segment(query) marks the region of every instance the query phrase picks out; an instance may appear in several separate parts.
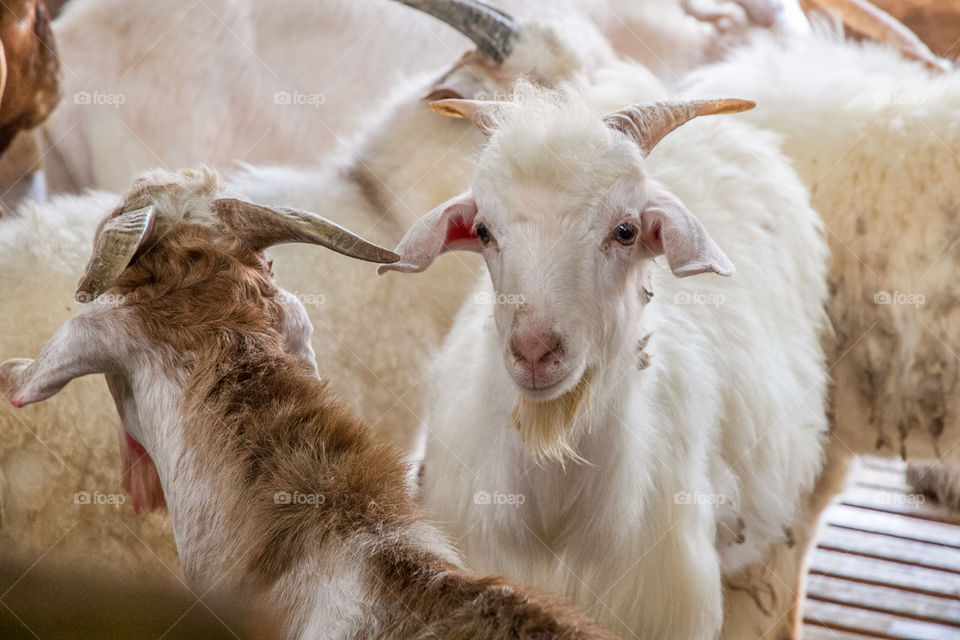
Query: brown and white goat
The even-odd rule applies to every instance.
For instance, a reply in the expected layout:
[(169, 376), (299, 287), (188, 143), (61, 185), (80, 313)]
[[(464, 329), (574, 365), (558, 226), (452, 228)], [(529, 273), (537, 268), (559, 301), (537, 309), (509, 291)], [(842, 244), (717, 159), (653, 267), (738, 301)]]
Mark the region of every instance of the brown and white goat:
[(422, 521), (404, 479), (406, 467), (393, 449), (375, 439), (348, 409), (334, 399), (316, 373), (288, 343), (309, 345), (309, 321), (299, 324), (288, 315), (307, 312), (275, 286), (263, 249), (286, 241), (320, 244), (351, 256), (378, 262), (394, 261), (396, 256), (312, 214), (286, 209), (270, 209), (220, 196), (215, 174), (204, 171), (142, 178), (121, 205), (100, 224), (92, 256), (78, 290), (78, 299), (94, 300), (53, 336), (35, 360), (14, 359), (0, 365), (0, 390), (18, 407), (49, 398), (77, 376), (105, 372), (126, 431), (142, 445), (156, 464), (185, 572), (197, 589), (221, 588), (248, 596), (278, 611), (289, 637), (379, 637), (591, 638), (608, 636), (577, 613), (497, 578), (469, 577), (437, 530)]

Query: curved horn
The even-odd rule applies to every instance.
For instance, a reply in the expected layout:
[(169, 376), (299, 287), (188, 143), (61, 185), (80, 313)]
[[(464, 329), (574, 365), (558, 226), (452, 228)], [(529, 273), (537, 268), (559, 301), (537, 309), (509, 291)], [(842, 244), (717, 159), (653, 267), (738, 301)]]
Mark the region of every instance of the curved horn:
[(698, 116), (742, 112), (753, 108), (757, 105), (750, 100), (732, 99), (673, 101), (652, 102), (635, 104), (616, 112), (605, 115), (603, 119), (606, 124), (635, 140), (645, 157), (663, 137), (686, 122)]
[(80, 281), (74, 298), (81, 303), (91, 302), (111, 287), (130, 263), (148, 236), (155, 217), (155, 207), (151, 205), (146, 207), (122, 214), (106, 221), (98, 232), (93, 253)]
[(512, 17), (505, 13), (476, 0), (398, 0), (403, 4), (428, 14), (446, 23), (473, 41), (482, 55), (501, 65), (511, 52), (518, 30)]
[(369, 242), (338, 225), (314, 213), (285, 207), (269, 207), (231, 198), (221, 198), (214, 201), (219, 218), (226, 224), (254, 250), (260, 251), (274, 245), (288, 243), (302, 243), (320, 245), (347, 256), (376, 263), (392, 263), (399, 260), (399, 256), (390, 251)]
[(806, 0), (802, 4), (805, 9), (815, 8), (824, 11), (837, 11), (844, 25), (870, 39), (892, 47), (900, 51), (905, 57), (922, 62), (930, 69), (941, 72), (946, 72), (952, 69), (952, 63), (936, 56), (918, 36), (902, 23), (886, 12), (865, 0)]

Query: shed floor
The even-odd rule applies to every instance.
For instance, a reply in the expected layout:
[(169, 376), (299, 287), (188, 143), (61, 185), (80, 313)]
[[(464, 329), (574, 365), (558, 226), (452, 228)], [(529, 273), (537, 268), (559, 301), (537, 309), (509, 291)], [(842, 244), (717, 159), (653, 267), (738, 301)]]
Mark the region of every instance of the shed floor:
[(854, 473), (848, 488), (824, 514), (825, 523), (810, 565), (805, 613), (805, 637), (810, 640), (864, 640), (874, 638), (902, 640), (960, 640), (960, 515), (912, 492), (905, 482), (905, 464), (897, 461), (865, 459)]

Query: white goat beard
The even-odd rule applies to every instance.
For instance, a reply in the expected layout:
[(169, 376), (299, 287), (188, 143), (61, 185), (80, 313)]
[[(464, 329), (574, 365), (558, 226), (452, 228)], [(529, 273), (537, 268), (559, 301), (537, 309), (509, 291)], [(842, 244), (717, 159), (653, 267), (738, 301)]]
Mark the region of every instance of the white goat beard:
[(567, 438), (568, 429), (584, 399), (589, 403), (589, 395), (591, 372), (587, 370), (573, 389), (552, 400), (538, 401), (520, 393), (512, 413), (514, 426), (519, 432), (526, 447), (538, 462), (547, 459), (563, 464), (567, 460), (578, 462), (586, 462), (570, 445)]

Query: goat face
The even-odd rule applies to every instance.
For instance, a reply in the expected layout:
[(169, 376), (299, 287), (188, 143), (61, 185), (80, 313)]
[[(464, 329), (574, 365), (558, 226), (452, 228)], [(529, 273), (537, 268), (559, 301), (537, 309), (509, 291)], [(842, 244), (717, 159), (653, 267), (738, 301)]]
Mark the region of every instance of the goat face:
[(481, 252), (487, 264), (495, 293), (494, 314), (506, 368), (522, 393), (538, 401), (553, 400), (577, 387), (587, 370), (608, 361), (619, 342), (615, 335), (640, 297), (639, 275), (650, 258), (663, 255), (678, 278), (705, 272), (731, 275), (733, 267), (699, 222), (678, 199), (646, 174), (642, 158), (664, 134), (696, 115), (741, 109), (748, 103), (720, 101), (678, 104), (660, 103), (636, 105), (601, 119), (572, 90), (560, 94), (520, 87), (516, 101), (502, 104), (464, 101), (444, 101), (443, 108), (473, 119), (492, 136), (481, 156), (473, 189), (433, 210), (413, 227), (397, 248), (401, 261), (380, 270), (420, 271), (443, 251), (461, 249)]

